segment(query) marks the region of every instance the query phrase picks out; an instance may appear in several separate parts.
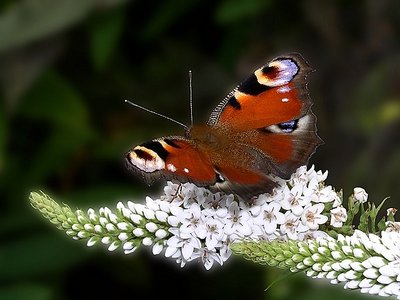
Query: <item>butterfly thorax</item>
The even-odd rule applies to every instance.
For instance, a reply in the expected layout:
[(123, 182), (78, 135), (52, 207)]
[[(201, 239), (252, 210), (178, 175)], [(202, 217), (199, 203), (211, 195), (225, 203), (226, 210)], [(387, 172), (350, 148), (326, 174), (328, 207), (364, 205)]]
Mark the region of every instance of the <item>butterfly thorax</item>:
[(192, 140), (196, 148), (203, 152), (208, 154), (212, 163), (219, 165), (222, 160), (231, 165), (241, 166), (251, 164), (253, 163), (253, 158), (251, 154), (247, 152), (243, 144), (242, 145), (243, 138), (240, 133), (234, 132), (223, 126), (213, 127), (206, 125), (195, 125), (188, 130), (188, 138)]
[(195, 125), (191, 127), (190, 127), (186, 134), (188, 138), (192, 140), (197, 144), (205, 144), (210, 146), (211, 147), (217, 147), (217, 146), (221, 140), (221, 134), (219, 133), (213, 128), (209, 126), (205, 125)]
[(213, 127), (206, 125), (195, 125), (188, 129), (186, 134), (189, 139), (193, 140), (195, 144), (199, 147), (214, 148), (219, 148), (227, 142), (227, 138), (221, 130), (217, 130)]

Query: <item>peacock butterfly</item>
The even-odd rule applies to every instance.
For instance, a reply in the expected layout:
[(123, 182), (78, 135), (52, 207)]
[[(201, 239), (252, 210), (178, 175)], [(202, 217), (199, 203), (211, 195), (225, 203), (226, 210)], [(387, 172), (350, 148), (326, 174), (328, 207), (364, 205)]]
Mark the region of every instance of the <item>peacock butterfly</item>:
[(300, 166), (306, 164), (311, 156), (322, 142), (316, 132), (316, 118), (311, 110), (312, 102), (307, 92), (306, 77), (312, 70), (300, 54), (292, 54), (278, 57), (258, 69), (223, 99), (212, 112), (206, 124), (188, 126), (184, 137), (178, 136), (163, 137), (142, 144), (131, 149), (126, 155), (127, 166), (141, 176), (148, 185), (160, 178), (175, 179), (181, 182), (192, 182), (199, 186), (204, 186), (214, 191), (222, 191), (239, 195), (245, 199), (263, 193), (270, 193), (277, 184), (270, 175), (286, 179)]

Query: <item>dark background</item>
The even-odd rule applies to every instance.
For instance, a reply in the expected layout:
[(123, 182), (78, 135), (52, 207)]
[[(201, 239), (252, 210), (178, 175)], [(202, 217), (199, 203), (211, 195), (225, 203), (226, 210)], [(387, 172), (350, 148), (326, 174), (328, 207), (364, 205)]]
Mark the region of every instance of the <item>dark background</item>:
[(302, 53), (316, 71), (309, 78), (309, 87), (318, 121), (319, 134), (326, 142), (311, 159), (318, 169), (330, 171), (327, 182), (348, 196), (355, 186), (365, 187), (372, 201), (379, 203), (384, 197), (391, 196), (384, 208), (399, 207), (400, 185), (400, 1), (352, 1), (267, 1), (257, 0), (179, 1), (46, 0), (14, 1), (3, 0), (0, 4), (0, 77), (1, 81), (0, 130), (0, 299), (19, 299), (148, 298), (159, 294), (179, 299), (309, 299), (363, 298), (359, 293), (342, 291), (342, 286), (331, 286), (324, 281), (308, 281), (303, 273), (278, 281), (268, 292), (263, 290), (283, 273), (275, 268), (263, 267), (233, 257), (221, 268), (217, 266), (207, 272), (197, 263), (181, 269), (173, 262), (152, 254), (144, 248), (128, 257), (117, 251), (110, 254), (102, 245), (87, 249), (84, 242), (73, 241), (51, 226), (30, 207), (28, 197), (30, 190), (42, 190), (75, 208), (108, 206), (113, 209), (119, 199), (143, 199), (145, 194), (158, 195), (161, 185), (148, 188), (124, 169), (123, 155), (131, 146), (163, 135), (182, 134), (182, 127), (127, 105), (122, 100), (129, 99), (175, 118), (184, 123), (189, 123), (188, 92), (188, 70), (193, 70), (194, 112), (197, 123), (206, 121), (210, 112), (229, 91), (256, 68), (278, 55), (294, 51)]

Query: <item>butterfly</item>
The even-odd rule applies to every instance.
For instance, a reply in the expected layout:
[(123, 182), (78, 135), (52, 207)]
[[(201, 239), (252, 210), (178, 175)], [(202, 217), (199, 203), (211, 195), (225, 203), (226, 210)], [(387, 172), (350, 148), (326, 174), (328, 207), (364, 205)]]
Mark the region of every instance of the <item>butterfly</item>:
[(275, 58), (254, 72), (222, 100), (211, 113), (207, 123), (188, 127), (184, 136), (171, 136), (158, 138), (134, 147), (126, 153), (126, 164), (149, 185), (161, 178), (182, 182), (191, 182), (199, 186), (206, 187), (213, 191), (220, 191), (236, 194), (246, 199), (264, 193), (270, 193), (277, 184), (275, 178), (289, 179), (292, 173), (299, 167), (306, 164), (311, 156), (322, 142), (316, 132), (316, 118), (311, 109), (312, 103), (307, 90), (306, 77), (312, 70), (300, 54), (291, 54)]

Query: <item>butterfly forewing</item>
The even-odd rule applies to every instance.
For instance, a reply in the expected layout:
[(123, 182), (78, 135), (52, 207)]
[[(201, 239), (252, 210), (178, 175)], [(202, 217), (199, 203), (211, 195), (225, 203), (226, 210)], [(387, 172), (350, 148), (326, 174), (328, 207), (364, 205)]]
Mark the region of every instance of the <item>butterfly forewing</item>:
[(276, 58), (264, 66), (256, 70), (248, 79), (244, 81), (220, 103), (212, 113), (208, 122), (209, 125), (216, 128), (221, 127), (234, 134), (241, 131), (246, 132), (246, 139), (241, 141), (243, 151), (250, 151), (255, 148), (264, 155), (257, 157), (258, 165), (263, 166), (265, 174), (271, 173), (283, 178), (287, 178), (300, 166), (306, 164), (309, 158), (315, 151), (321, 140), (316, 133), (316, 119), (311, 110), (312, 103), (307, 91), (306, 76), (312, 70), (300, 55), (296, 54)]
[(126, 156), (127, 165), (135, 172), (140, 174), (149, 185), (159, 178), (176, 179), (182, 182), (194, 182), (199, 185), (203, 186), (215, 184), (216, 178), (216, 174), (209, 158), (206, 153), (199, 151), (193, 141), (180, 137), (170, 137), (162, 138), (147, 142), (135, 147), (128, 152)]
[(227, 126), (232, 127), (236, 130), (243, 131), (250, 129), (260, 128), (288, 121), (299, 118), (307, 113), (311, 105), (311, 101), (306, 90), (306, 83), (305, 79), (307, 75), (311, 70), (302, 57), (298, 55), (279, 57), (273, 60), (266, 65), (256, 70), (251, 76), (236, 87), (212, 112), (208, 122), (209, 126)]

